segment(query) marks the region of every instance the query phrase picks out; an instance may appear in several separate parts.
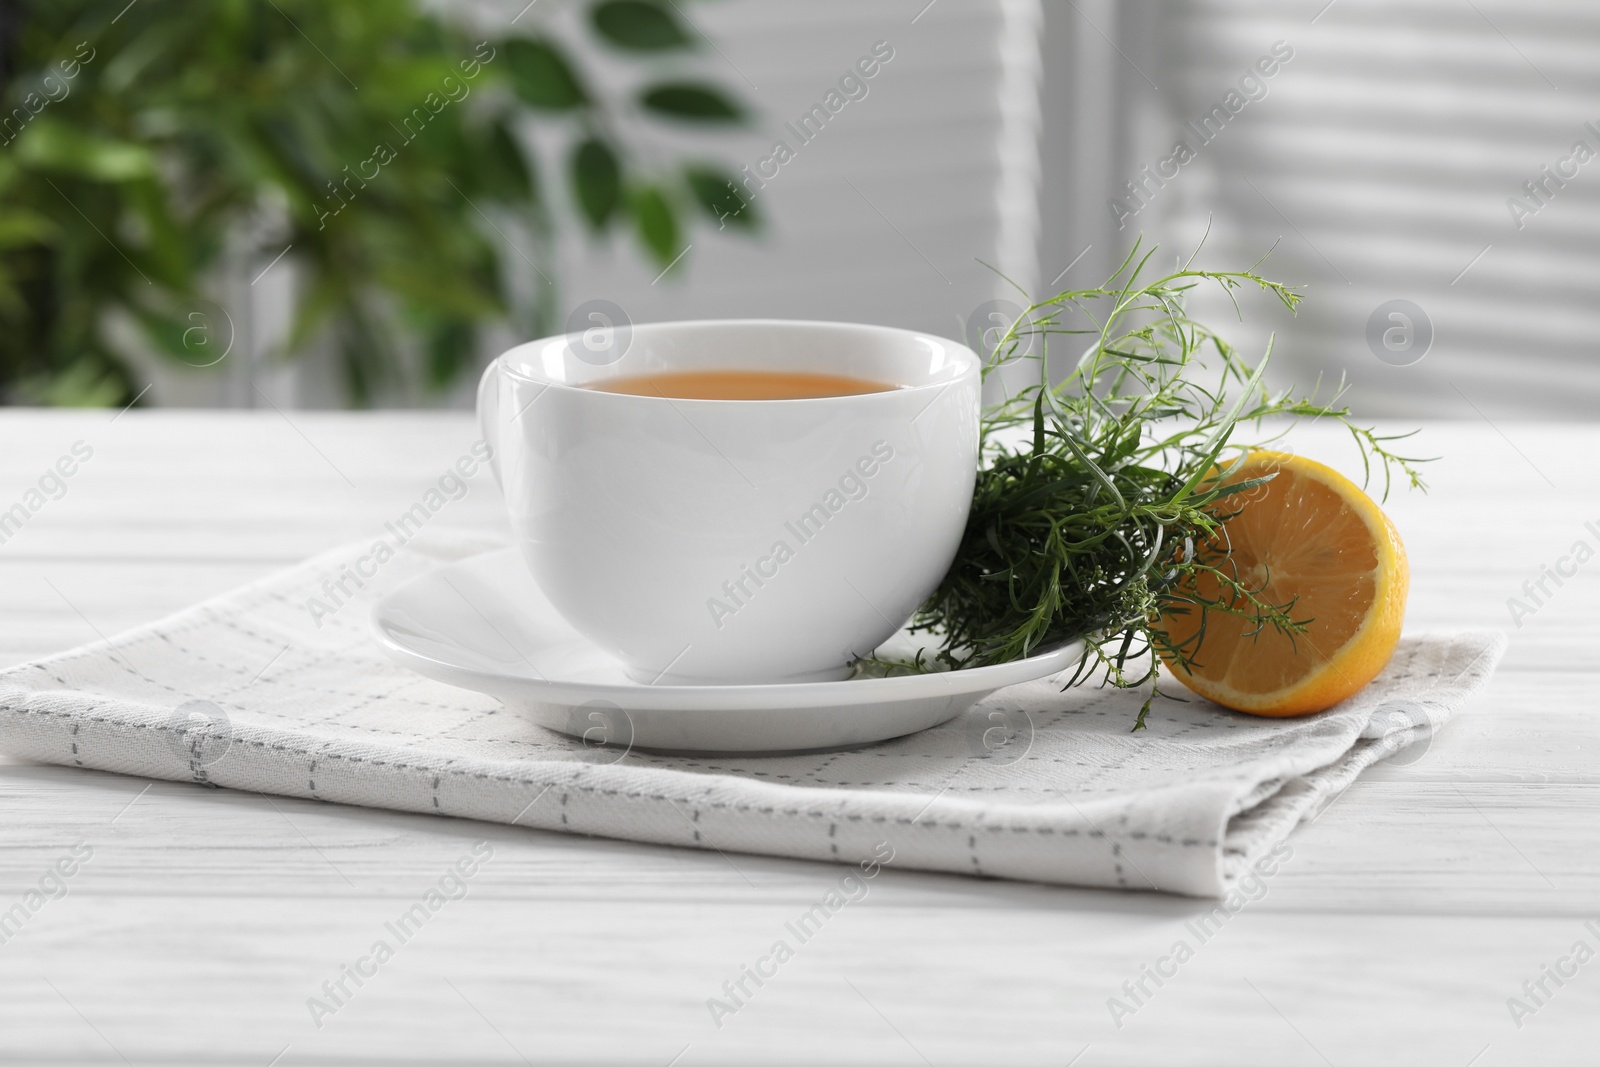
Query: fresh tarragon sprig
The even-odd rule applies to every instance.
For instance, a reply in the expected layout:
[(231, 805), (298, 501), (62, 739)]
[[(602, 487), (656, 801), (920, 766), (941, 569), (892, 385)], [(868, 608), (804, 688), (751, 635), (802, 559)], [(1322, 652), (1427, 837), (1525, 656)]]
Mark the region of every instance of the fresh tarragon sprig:
[[(1294, 288), (1255, 273), (1261, 261), (1242, 271), (1195, 270), (1192, 257), (1168, 274), (1143, 281), (1156, 250), (1136, 246), (1104, 286), (1066, 291), (1025, 308), (998, 340), (983, 369), (985, 379), (1020, 361), (1037, 362), (1039, 379), (984, 413), (980, 430), (980, 466), (968, 523), (953, 566), (913, 619), (913, 629), (931, 633), (942, 643), (934, 661), (875, 665), (892, 670), (958, 669), (1016, 660), (1082, 636), (1087, 651), (1069, 685), (1095, 677), (1118, 687), (1151, 686), (1133, 729), (1142, 728), (1159, 685), (1162, 656), (1191, 665), (1205, 628), (1185, 643), (1172, 641), (1159, 622), (1164, 614), (1226, 612), (1293, 636), (1312, 624), (1294, 617), (1292, 603), (1270, 604), (1232, 568), (1222, 532), (1239, 501), (1268, 478), (1229, 482), (1250, 450), (1270, 445), (1285, 432), (1265, 433), (1266, 419), (1332, 419), (1347, 427), (1361, 453), (1369, 481), (1381, 469), (1386, 498), (1397, 471), (1413, 488), (1424, 486), (1417, 465), (1427, 460), (1394, 452), (1393, 443), (1411, 435), (1384, 435), (1352, 421), (1340, 386), (1327, 401), (1264, 386), (1272, 341), (1258, 362), (1248, 361), (1211, 329), (1189, 317), (1186, 298), (1198, 285), (1218, 285), (1238, 309), (1236, 291), (1249, 286), (1270, 294), (1293, 312), (1302, 298)], [(1058, 335), (1088, 337), (1087, 347), (1064, 377), (1051, 381), (1047, 341)], [(1197, 592), (1201, 574), (1220, 594), (1207, 599)], [(1246, 445), (1235, 438), (1241, 426), (1251, 426), (1258, 436)]]

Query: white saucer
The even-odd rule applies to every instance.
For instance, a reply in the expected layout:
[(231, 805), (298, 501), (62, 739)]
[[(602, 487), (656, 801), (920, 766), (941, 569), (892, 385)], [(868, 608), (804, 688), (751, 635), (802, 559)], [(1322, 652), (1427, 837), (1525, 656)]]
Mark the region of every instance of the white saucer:
[[(647, 685), (629, 678), (622, 664), (578, 635), (546, 601), (513, 547), (446, 564), (407, 583), (378, 602), (371, 617), (379, 640), (394, 660), (432, 679), (492, 695), (550, 729), (596, 743), (669, 750), (709, 752), (776, 752), (858, 745), (905, 735), (948, 721), (999, 688), (1075, 668), (1084, 649), (1078, 640), (1019, 661), (967, 670), (810, 683), (717, 685)], [(907, 658), (928, 641), (902, 631), (878, 650), (880, 658)]]

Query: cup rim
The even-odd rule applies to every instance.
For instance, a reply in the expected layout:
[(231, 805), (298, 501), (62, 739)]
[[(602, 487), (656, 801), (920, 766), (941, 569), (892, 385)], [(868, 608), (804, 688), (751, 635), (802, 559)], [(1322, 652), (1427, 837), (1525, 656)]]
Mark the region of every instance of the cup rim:
[(530, 373), (506, 359), (514, 353), (557, 341), (582, 337), (582, 331), (554, 334), (520, 343), (500, 354), (488, 365), (518, 380), (544, 386), (631, 401), (678, 404), (787, 404), (829, 402), (866, 402), (872, 399), (941, 390), (981, 375), (982, 359), (965, 343), (923, 331), (877, 324), (827, 320), (760, 318), (713, 318), (709, 319), (668, 320), (630, 325), (629, 329), (635, 331), (659, 328), (790, 327), (841, 329), (893, 335), (931, 342), (940, 346), (960, 365), (955, 374), (946, 380), (904, 385), (879, 392), (810, 397), (751, 399), (670, 397), (628, 393), (613, 393)]

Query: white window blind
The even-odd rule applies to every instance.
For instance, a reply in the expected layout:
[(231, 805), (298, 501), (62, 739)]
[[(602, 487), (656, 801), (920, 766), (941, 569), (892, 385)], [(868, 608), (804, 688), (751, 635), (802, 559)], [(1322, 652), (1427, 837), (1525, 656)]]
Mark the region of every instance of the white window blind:
[[(1264, 0), (1193, 0), (1173, 5), (1123, 5), (1099, 49), (1113, 56), (1121, 131), (1105, 149), (1117, 159), (1096, 226), (1113, 243), (1141, 230), (1173, 252), (1188, 248), (1211, 219), (1210, 264), (1240, 265), (1281, 238), (1267, 269), (1273, 276), (1307, 284), (1307, 300), (1297, 320), (1253, 308), (1245, 336), (1261, 342), (1267, 326), (1279, 330), (1279, 379), (1350, 376), (1353, 402), (1370, 414), (1506, 417), (1596, 416), (1600, 396), (1600, 7), (1558, 1), (1344, 0), (1286, 4)], [(1433, 324), (1432, 348), (1416, 363), (1416, 349), (1375, 356), (1366, 337), (1373, 311), (1396, 298), (1413, 301)], [(1108, 199), (1173, 151), (1184, 136), (1195, 153), (1119, 232)], [(1240, 78), (1278, 42), (1294, 55), (1263, 83), (1265, 96), (1247, 100)], [(1207, 144), (1193, 127), (1232, 91), (1246, 102)]]
[[(656, 272), (621, 240), (599, 249), (573, 239), (562, 254), (570, 269), (564, 296), (568, 307), (593, 297), (615, 300), (637, 321), (713, 316), (764, 316), (855, 320), (918, 328), (960, 337), (966, 317), (1005, 286), (981, 260), (1033, 287), (1037, 260), (1039, 0), (914, 0), (865, 4), (850, 0), (781, 4), (766, 0), (731, 0), (727, 3), (678, 5), (717, 47), (706, 71), (740, 94), (756, 114), (750, 130), (739, 136), (686, 134), (673, 145), (754, 169), (782, 142), (793, 155), (757, 193), (756, 206), (768, 222), (767, 232), (753, 240), (699, 226), (682, 272), (651, 284)], [(800, 123), (875, 45), (894, 54), (869, 81), (865, 97), (848, 101), (813, 137)]]

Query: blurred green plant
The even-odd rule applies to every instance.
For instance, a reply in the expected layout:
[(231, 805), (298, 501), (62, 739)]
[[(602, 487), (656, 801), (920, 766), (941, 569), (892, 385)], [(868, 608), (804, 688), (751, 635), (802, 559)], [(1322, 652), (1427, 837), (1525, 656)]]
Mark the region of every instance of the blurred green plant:
[[(504, 320), (529, 337), (551, 329), (555, 312), (553, 238), (569, 209), (594, 234), (631, 227), (645, 256), (664, 269), (679, 257), (693, 215), (752, 230), (759, 220), (724, 167), (699, 158), (645, 161), (620, 132), (623, 117), (718, 128), (740, 123), (745, 109), (717, 84), (682, 77), (697, 40), (671, 0), (602, 0), (581, 4), (583, 32), (616, 59), (639, 67), (644, 87), (613, 100), (555, 34), (513, 27), (486, 38), (422, 10), (416, 0), (0, 0), (0, 394), (13, 402), (115, 405), (130, 402), (140, 388), (114, 317), (132, 323), (154, 348), (192, 366), (208, 332), (206, 286), (243, 238), (257, 267), (286, 246), (300, 278), (285, 357), (325, 335), (334, 339), (351, 403), (366, 404), (385, 389), (448, 386), (470, 370), (480, 328)], [(564, 161), (539, 160), (527, 132), (531, 123), (560, 126), (568, 146)], [(555, 182), (566, 182), (570, 197), (553, 196)]]

